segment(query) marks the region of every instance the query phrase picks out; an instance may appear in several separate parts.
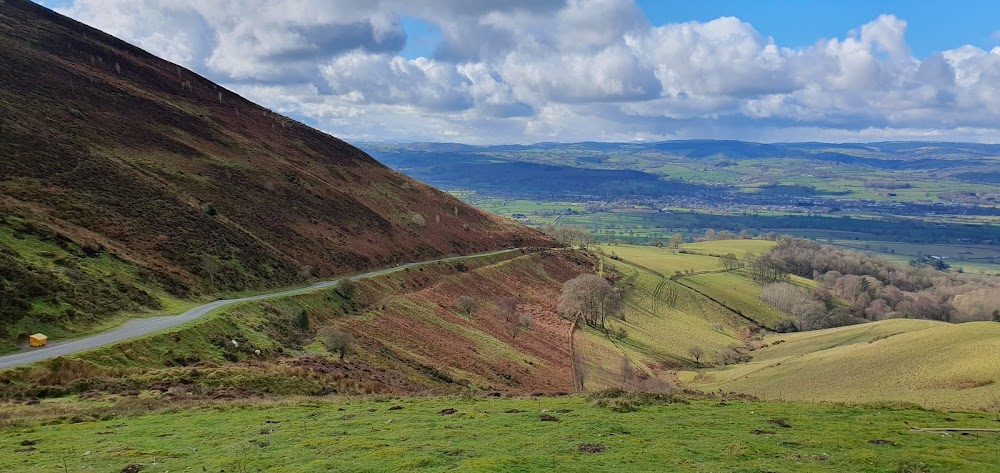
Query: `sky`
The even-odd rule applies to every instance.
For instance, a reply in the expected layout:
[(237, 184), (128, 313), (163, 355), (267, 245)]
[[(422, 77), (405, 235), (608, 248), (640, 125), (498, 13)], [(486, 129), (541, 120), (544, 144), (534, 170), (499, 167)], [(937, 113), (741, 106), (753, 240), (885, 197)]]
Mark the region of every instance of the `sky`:
[(638, 0), (40, 0), (42, 4), (195, 71), (260, 104), (350, 141), (443, 141), (473, 144), (691, 139), (734, 139), (765, 142), (792, 141), (848, 142), (898, 140), (1000, 142), (1000, 16), (1000, 1), (741, 0), (658, 1)]

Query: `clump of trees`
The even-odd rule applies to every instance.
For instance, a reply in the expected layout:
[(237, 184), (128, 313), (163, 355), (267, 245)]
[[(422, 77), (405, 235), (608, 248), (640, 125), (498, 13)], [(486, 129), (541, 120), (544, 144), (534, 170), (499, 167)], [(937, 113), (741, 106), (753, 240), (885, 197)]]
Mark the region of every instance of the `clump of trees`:
[[(828, 316), (829, 312), (827, 306), (823, 302), (812, 297), (809, 291), (786, 282), (772, 283), (764, 287), (761, 298), (765, 302), (791, 316), (796, 330), (811, 330), (830, 327), (831, 323)], [(785, 326), (786, 330), (793, 327)]]
[(621, 311), (622, 297), (620, 291), (615, 288), (604, 278), (591, 274), (584, 274), (570, 280), (563, 284), (558, 304), (558, 311), (564, 318), (583, 322), (590, 326), (609, 333), (608, 320), (614, 318), (623, 319)]
[(957, 296), (954, 300), (953, 305), (959, 315), (960, 321), (969, 320), (980, 320), (984, 321), (989, 320), (1000, 322), (1000, 291), (995, 288), (982, 288)]
[(706, 230), (702, 239), (707, 241), (716, 240), (753, 239), (753, 237), (749, 230), (744, 229), (737, 233), (727, 230), (721, 230), (717, 232), (713, 229), (710, 228)]
[(716, 352), (715, 357), (716, 363), (720, 365), (727, 365), (743, 363), (747, 363), (752, 359), (751, 355), (745, 352), (737, 345), (733, 344)]
[[(795, 326), (786, 329), (809, 330), (891, 318), (911, 318), (958, 322), (993, 320), (995, 312), (1000, 314), (1000, 284), (997, 280), (982, 276), (940, 271), (928, 266), (918, 267), (894, 263), (880, 257), (818, 244), (814, 241), (786, 236), (768, 253), (759, 257), (754, 256), (748, 267), (755, 280), (766, 284), (761, 298), (770, 305), (791, 315)], [(812, 279), (818, 284), (812, 291), (786, 283), (788, 273)]]
[(739, 259), (735, 253), (729, 253), (719, 258), (720, 260), (719, 265), (724, 267), (727, 270), (731, 270), (738, 269), (744, 267), (745, 263)]
[(569, 245), (574, 245), (585, 246), (594, 242), (595, 239), (591, 231), (581, 226), (569, 225), (559, 225), (547, 224), (539, 227), (539, 230), (560, 242)]
[(789, 271), (786, 263), (779, 258), (776, 258), (770, 253), (758, 256), (753, 251), (748, 251), (744, 256), (743, 261), (739, 263), (747, 269), (751, 278), (755, 281), (762, 284), (767, 284), (779, 282), (787, 280), (789, 276)]

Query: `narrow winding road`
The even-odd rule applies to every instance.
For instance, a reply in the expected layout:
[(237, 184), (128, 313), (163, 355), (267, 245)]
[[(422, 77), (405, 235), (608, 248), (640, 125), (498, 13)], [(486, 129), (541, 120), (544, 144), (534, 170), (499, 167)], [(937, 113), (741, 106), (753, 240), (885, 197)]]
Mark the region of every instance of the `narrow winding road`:
[[(109, 345), (150, 334), (196, 320), (216, 309), (239, 303), (291, 296), (336, 286), (337, 280), (321, 281), (307, 287), (232, 299), (217, 300), (191, 309), (178, 315), (133, 319), (114, 329), (96, 335), (68, 341), (51, 343), (47, 346), (0, 357), (0, 370), (21, 366), (48, 359), (72, 354), (95, 348)], [(353, 280), (372, 277), (412, 267), (442, 262), (446, 262), (518, 251), (521, 248), (516, 248), (463, 256), (456, 256), (421, 262), (409, 263), (394, 267), (369, 272), (349, 277)]]

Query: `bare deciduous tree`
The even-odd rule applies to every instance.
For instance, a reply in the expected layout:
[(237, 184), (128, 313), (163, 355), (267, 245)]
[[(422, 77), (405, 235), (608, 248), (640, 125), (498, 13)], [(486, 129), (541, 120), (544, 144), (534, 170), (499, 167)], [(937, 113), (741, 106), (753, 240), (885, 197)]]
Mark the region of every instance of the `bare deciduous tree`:
[(498, 312), (505, 323), (510, 323), (516, 321), (518, 305), (518, 303), (516, 299), (509, 297), (503, 297), (498, 303)]
[(689, 349), (688, 353), (694, 358), (696, 363), (700, 364), (700, 359), (705, 354), (704, 350), (700, 347), (695, 346)]
[(622, 356), (621, 372), (622, 382), (627, 386), (634, 386), (636, 379), (636, 371), (631, 361), (627, 356)]
[(678, 248), (684, 243), (684, 239), (683, 235), (679, 233), (671, 234), (670, 241), (670, 245), (674, 248)]
[(551, 236), (561, 242), (570, 245), (577, 245), (584, 246), (594, 242), (594, 238), (590, 230), (580, 226), (568, 225), (556, 225), (548, 224), (540, 226), (539, 230)]
[(592, 274), (584, 274), (564, 283), (558, 305), (558, 311), (563, 317), (573, 320), (580, 320), (593, 327), (606, 331), (608, 317), (620, 317), (621, 299), (621, 294), (605, 279)]
[(207, 255), (202, 257), (202, 271), (209, 276), (211, 286), (215, 288), (215, 276), (222, 270), (222, 266), (218, 259), (213, 256)]
[(582, 391), (585, 387), (586, 380), (590, 372), (590, 367), (579, 353), (577, 352), (573, 354), (573, 367), (578, 385), (578, 389)]

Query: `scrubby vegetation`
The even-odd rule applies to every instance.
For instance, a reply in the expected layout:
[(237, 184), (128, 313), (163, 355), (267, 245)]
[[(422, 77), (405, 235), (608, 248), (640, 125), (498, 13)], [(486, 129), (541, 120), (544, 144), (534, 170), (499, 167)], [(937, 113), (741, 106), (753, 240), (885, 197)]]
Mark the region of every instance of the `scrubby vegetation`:
[(167, 292), (174, 287), (171, 279), (136, 267), (115, 257), (97, 243), (78, 244), (62, 235), (15, 216), (0, 214), (0, 352), (9, 350), (15, 342), (32, 333), (44, 330), (57, 335), (94, 326), (121, 312), (138, 312), (158, 310), (173, 299)]
[[(29, 399), (85, 394), (135, 395), (145, 388), (164, 393), (181, 389), (195, 397), (283, 395), (445, 393), (489, 391), (523, 393), (572, 391), (567, 323), (554, 312), (561, 282), (594, 268), (594, 260), (574, 250), (516, 251), (466, 258), (461, 272), (447, 261), (403, 269), (300, 295), (235, 305), (173, 330), (0, 373), (0, 399)], [(463, 297), (480, 302), (476, 318), (456, 314), (454, 306), (441, 301)], [(512, 312), (503, 308), (506, 299), (516, 301)]]

